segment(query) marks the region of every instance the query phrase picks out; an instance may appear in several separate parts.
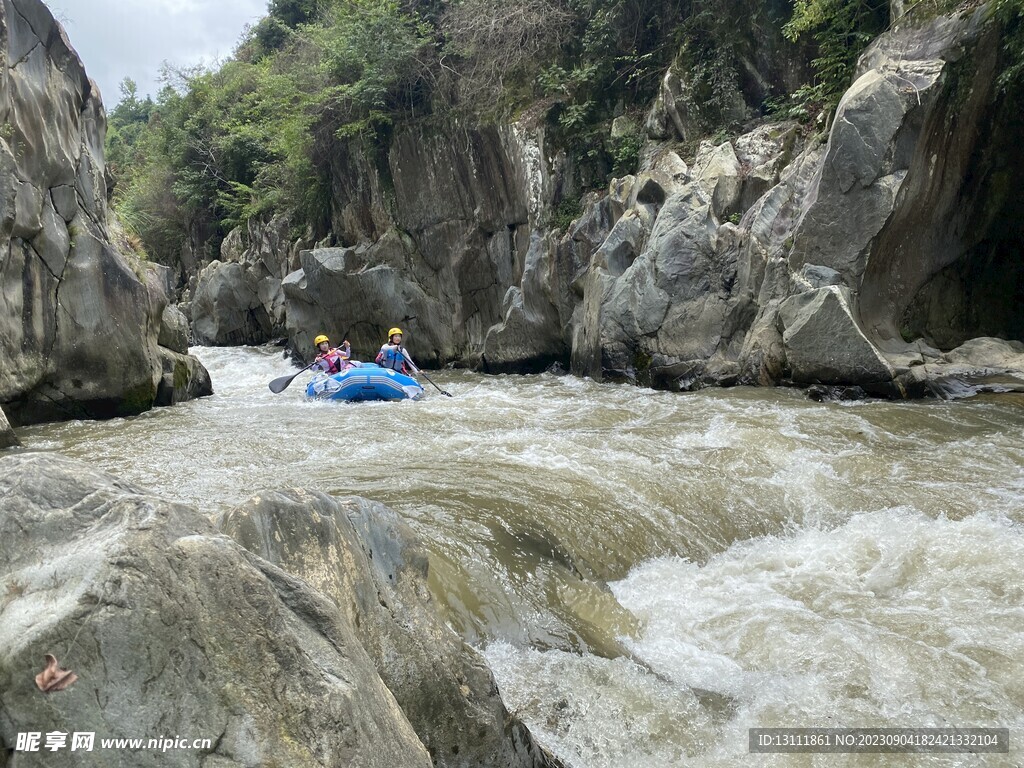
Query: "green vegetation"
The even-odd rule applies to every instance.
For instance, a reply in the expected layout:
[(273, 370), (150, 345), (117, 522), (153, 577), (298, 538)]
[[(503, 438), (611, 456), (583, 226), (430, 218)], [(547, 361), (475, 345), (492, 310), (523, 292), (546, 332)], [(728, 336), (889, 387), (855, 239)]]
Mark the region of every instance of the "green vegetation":
[(793, 116), (809, 116), (820, 110), (831, 112), (850, 83), (857, 59), (867, 46), (888, 25), (889, 3), (885, 0), (796, 0), (792, 17), (782, 31), (793, 42), (810, 35), (817, 49), (817, 57), (811, 62), (815, 75), (815, 81), (799, 89), (792, 97)]
[(1005, 62), (997, 84), (1004, 93), (1014, 88), (1020, 88), (1024, 83), (1024, 0), (991, 0), (990, 11), (1003, 27), (1001, 42)]
[[(462, 125), (534, 115), (546, 121), (548, 146), (565, 150), (575, 161), (575, 177), (585, 189), (605, 187), (609, 177), (636, 171), (645, 136), (638, 130), (611, 138), (610, 121), (623, 114), (639, 125), (670, 67), (683, 85), (683, 108), (698, 135), (709, 136), (722, 129), (735, 130), (762, 107), (805, 119), (833, 106), (849, 82), (858, 53), (887, 22), (886, 0), (795, 0), (788, 18), (786, 4), (747, 0), (269, 0), (267, 16), (246, 31), (232, 57), (213, 69), (167, 70), (164, 87), (155, 98), (139, 98), (135, 84), (125, 79), (119, 103), (109, 113), (108, 164), (115, 181), (114, 208), (127, 233), (153, 261), (175, 264), (186, 250), (199, 260), (213, 258), (227, 232), (248, 219), (282, 213), (317, 238), (330, 228), (331, 161), (355, 142), (377, 164), (384, 187), (389, 185), (386, 147), (394, 131), (404, 125), (459, 121)], [(795, 100), (754, 71), (765, 60), (767, 47), (775, 59), (798, 63), (786, 69), (800, 71), (813, 58), (814, 80), (797, 91)], [(996, 9), (1018, 30), (1021, 0), (995, 0)], [(560, 207), (554, 218), (563, 220), (577, 204)]]
[(150, 255), (170, 264), (185, 245), (198, 245), (208, 251), (197, 255), (210, 257), (228, 231), (250, 217), (280, 211), (322, 232), (327, 227), (329, 181), (324, 161), (340, 138), (384, 133), (396, 117), (414, 114), (422, 98), (420, 57), (432, 47), (425, 26), (401, 10), (396, 0), (316, 3), (311, 0), (272, 0), (268, 17), (247, 32), (232, 58), (215, 70), (197, 69), (165, 72), (166, 85), (155, 100), (139, 101), (130, 79), (122, 85), (122, 101), (109, 113), (108, 154), (115, 181), (115, 210), (128, 229), (140, 237)]
[(564, 198), (558, 206), (554, 209), (550, 225), (553, 228), (565, 232), (567, 231), (572, 222), (582, 214), (583, 208), (578, 199), (574, 198)]

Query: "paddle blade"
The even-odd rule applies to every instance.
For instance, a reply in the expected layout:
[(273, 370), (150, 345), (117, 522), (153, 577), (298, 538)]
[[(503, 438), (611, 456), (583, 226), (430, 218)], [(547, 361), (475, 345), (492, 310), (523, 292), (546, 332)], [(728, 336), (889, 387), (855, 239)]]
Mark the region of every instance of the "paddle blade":
[(276, 394), (282, 392), (287, 388), (297, 375), (280, 377), (273, 380), (268, 384), (269, 389)]

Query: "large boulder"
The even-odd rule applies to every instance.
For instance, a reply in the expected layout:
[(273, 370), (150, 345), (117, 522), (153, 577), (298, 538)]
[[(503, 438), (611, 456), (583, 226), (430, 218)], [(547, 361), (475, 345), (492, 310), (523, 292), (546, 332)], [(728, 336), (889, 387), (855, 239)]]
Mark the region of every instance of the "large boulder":
[(159, 352), (161, 375), (158, 385), (154, 406), (167, 406), (213, 394), (212, 381), (208, 371), (194, 356), (183, 354), (161, 346)]
[[(17, 454), (0, 459), (0, 585), (0, 749), (13, 750), (18, 732), (87, 731), (100, 738), (177, 736), (209, 740), (200, 749), (162, 753), (157, 750), (94, 752), (86, 759), (90, 765), (260, 766), (431, 766), (430, 759), (343, 613), (324, 595), (221, 535), (197, 511), (150, 496), (84, 464), (52, 455)], [(49, 653), (78, 677), (66, 690), (43, 693), (35, 683)], [(15, 752), (14, 765), (82, 765), (84, 752)]]
[[(728, 308), (720, 286), (735, 277), (734, 266), (719, 260), (718, 229), (710, 198), (699, 180), (688, 184), (664, 203), (648, 238), (641, 218), (624, 215), (596, 252), (591, 263), (596, 278), (587, 284), (580, 321), (584, 326), (575, 339), (590, 348), (573, 349), (574, 372), (598, 378), (605, 376), (632, 379), (642, 376), (654, 355), (665, 355), (679, 360), (709, 357), (715, 349)], [(635, 249), (646, 241), (643, 253), (635, 256)]]
[(279, 215), (267, 220), (257, 217), (249, 220), (245, 229), (239, 227), (232, 230), (221, 243), (220, 258), (209, 263), (201, 269), (190, 292), (188, 307), (192, 320), (196, 343), (213, 346), (266, 343), (285, 334), (285, 301), (282, 283), (286, 275), (298, 267), (298, 251), (311, 244), (304, 237), (292, 242), (290, 225), (287, 216)]
[(162, 315), (169, 298), (157, 270), (114, 249), (107, 226), (107, 191), (103, 151), (106, 122), (100, 98), (61, 27), (40, 0), (3, 0), (0, 4), (0, 50), (6, 63), (0, 70), (0, 282), (0, 398), (13, 422), (23, 423), (64, 418), (105, 417), (137, 413), (153, 406), (162, 374), (158, 340)]
[(302, 355), (313, 351), (313, 337), (324, 332), (336, 343), (348, 338), (352, 345), (354, 358), (372, 360), (381, 344), (386, 341), (388, 328), (397, 325), (403, 328), (407, 348), (418, 363), (436, 363), (444, 351), (453, 349), (448, 306), (409, 277), (410, 262), (416, 258), (414, 245), (409, 237), (392, 230), (373, 245), (343, 248), (318, 248), (300, 252), (300, 269), (285, 277), (283, 289), (288, 308), (287, 329), (291, 345)]
[(192, 299), (191, 308), (194, 335), (197, 343), (204, 345), (232, 345), (265, 343), (271, 339), (274, 328), (266, 308), (260, 298), (258, 280), (241, 263), (213, 261), (200, 272), (196, 289)]
[(188, 320), (178, 307), (169, 304), (162, 313), (158, 342), (160, 346), (181, 354), (188, 354), (190, 328)]
[(837, 286), (828, 286), (796, 295), (783, 302), (779, 309), (786, 358), (794, 381), (801, 383), (842, 384), (858, 385), (891, 381), (895, 374), (892, 367), (863, 334), (855, 319), (848, 290)]
[(436, 613), (427, 583), (428, 557), (423, 545), (393, 511), (380, 504), (357, 498), (337, 500), (315, 492), (275, 492), (262, 495), (225, 516), (221, 527), (247, 549), (305, 581), (334, 602), (358, 636), (381, 676), (431, 755), (434, 765), (455, 768), (486, 766), (513, 768), (554, 765), (554, 761), (536, 744), (527, 728), (504, 707), (492, 675), (481, 655), (460, 639)]

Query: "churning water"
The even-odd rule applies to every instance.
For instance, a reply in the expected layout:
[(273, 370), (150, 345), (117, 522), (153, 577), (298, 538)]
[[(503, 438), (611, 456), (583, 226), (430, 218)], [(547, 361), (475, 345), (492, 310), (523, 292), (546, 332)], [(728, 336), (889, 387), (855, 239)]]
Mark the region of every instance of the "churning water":
[[(484, 377), (460, 371), (430, 374), (454, 398), (433, 395), (418, 403), (306, 403), (303, 374), (280, 396), (268, 392), (267, 381), (293, 371), (277, 349), (194, 349), (213, 374), (216, 396), (130, 419), (33, 427), (18, 433), (29, 449), (61, 451), (212, 514), (236, 505), (265, 487), (308, 486), (336, 495), (358, 494), (390, 504), (416, 529), (431, 549), (432, 587), (451, 625), (486, 652), (507, 702), (555, 752), (580, 768), (773, 765), (1024, 766), (1024, 399), (1012, 396), (956, 402), (816, 404), (794, 390), (733, 389), (678, 395), (549, 375)], [(1010, 755), (750, 755), (747, 728), (772, 727), (998, 726), (1011, 728)]]

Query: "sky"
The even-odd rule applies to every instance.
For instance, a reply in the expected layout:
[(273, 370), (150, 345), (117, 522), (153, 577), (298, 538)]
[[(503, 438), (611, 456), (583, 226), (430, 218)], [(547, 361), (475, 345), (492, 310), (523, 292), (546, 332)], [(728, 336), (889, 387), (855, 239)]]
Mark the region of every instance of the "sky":
[(90, 77), (98, 84), (105, 107), (109, 110), (120, 100), (120, 83), (127, 75), (137, 82), (139, 97), (156, 94), (160, 88), (159, 75), (162, 63), (189, 66), (203, 62), (208, 64), (231, 55), (246, 25), (254, 23), (266, 14), (267, 0), (44, 0), (54, 15), (64, 26)]

